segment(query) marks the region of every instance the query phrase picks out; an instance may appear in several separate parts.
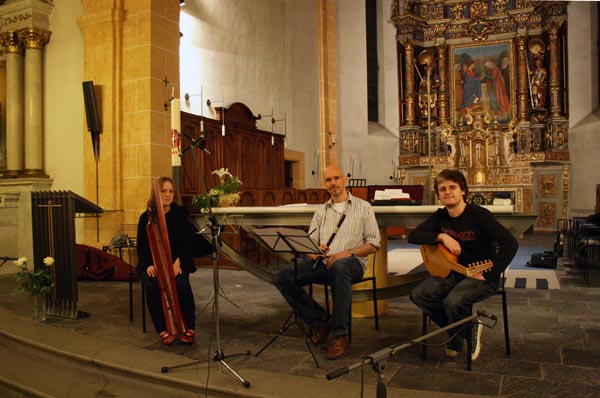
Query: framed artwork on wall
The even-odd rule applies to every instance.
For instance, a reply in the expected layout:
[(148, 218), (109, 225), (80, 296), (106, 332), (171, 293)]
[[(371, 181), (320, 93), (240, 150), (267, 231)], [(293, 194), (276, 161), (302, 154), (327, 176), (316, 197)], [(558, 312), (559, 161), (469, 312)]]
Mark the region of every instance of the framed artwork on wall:
[(509, 125), (513, 119), (516, 111), (516, 93), (515, 64), (513, 43), (510, 39), (482, 44), (456, 45), (451, 47), (450, 58), (451, 123), (456, 128), (468, 113), (479, 106), (489, 114), (492, 122), (496, 122), (500, 125)]

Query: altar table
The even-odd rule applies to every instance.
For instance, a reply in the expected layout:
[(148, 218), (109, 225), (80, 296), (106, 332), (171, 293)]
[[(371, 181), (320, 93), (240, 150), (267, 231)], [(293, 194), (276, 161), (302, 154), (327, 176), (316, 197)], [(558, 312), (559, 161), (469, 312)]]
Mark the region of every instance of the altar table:
[[(401, 275), (388, 276), (387, 239), (386, 227), (393, 226), (399, 226), (411, 229), (416, 227), (442, 206), (429, 205), (419, 206), (377, 206), (373, 207), (382, 238), (381, 247), (376, 256), (376, 267), (378, 309), (381, 313), (385, 313), (387, 306), (385, 299), (407, 295), (416, 284), (428, 276), (426, 271), (410, 273)], [(248, 229), (253, 226), (309, 226), (315, 211), (319, 205), (310, 205), (301, 204), (269, 207), (219, 207), (212, 209), (214, 215), (221, 225), (238, 225)], [(515, 213), (511, 204), (506, 206), (483, 206), (491, 211), (495, 216), (517, 239), (534, 224), (537, 214)], [(353, 312), (353, 316), (372, 316), (372, 303), (364, 302), (372, 299), (368, 284), (358, 284), (353, 290)], [(270, 274), (260, 267), (229, 248), (224, 248), (225, 254), (241, 268), (261, 278), (270, 282)], [(208, 215), (203, 213), (192, 215), (196, 225), (200, 226), (208, 224)]]

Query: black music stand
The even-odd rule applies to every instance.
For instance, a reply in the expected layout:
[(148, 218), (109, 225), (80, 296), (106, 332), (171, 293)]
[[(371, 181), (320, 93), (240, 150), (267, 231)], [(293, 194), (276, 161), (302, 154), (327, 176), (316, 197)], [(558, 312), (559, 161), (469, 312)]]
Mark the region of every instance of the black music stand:
[[(251, 233), (262, 241), (261, 242), (274, 252), (278, 252), (293, 253), (293, 258), (294, 276), (297, 277), (297, 260), (300, 254), (314, 254), (321, 255), (322, 253), (319, 248), (306, 232), (300, 229), (284, 228), (254, 228)], [(297, 311), (294, 307), (284, 323), (280, 328), (275, 336), (262, 348), (254, 355), (257, 357), (293, 325), (297, 326), (303, 335), (305, 343), (318, 369), (320, 367), (318, 362), (309, 343), (310, 337), (306, 331), (302, 321), (298, 316)]]

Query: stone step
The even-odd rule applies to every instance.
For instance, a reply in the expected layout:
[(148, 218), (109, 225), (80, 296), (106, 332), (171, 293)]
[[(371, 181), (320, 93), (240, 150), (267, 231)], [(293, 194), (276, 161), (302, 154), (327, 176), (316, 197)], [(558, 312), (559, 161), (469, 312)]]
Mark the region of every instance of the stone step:
[[(227, 370), (225, 365), (212, 361), (203, 361), (161, 374), (162, 367), (190, 364), (190, 358), (175, 354), (144, 348), (138, 344), (122, 345), (114, 342), (69, 331), (68, 327), (39, 322), (16, 315), (0, 306), (0, 397), (5, 398), (38, 397), (42, 398), (55, 397), (65, 398), (108, 397), (139, 398), (156, 397), (181, 398), (204, 396), (214, 398), (282, 398), (315, 398), (339, 396), (354, 396), (357, 388), (356, 383), (339, 380), (332, 381), (267, 372), (246, 367), (233, 366), (233, 370), (250, 382), (251, 386), (247, 388)], [(475, 398), (480, 396), (409, 390), (400, 388), (388, 387), (389, 396), (420, 398)], [(365, 396), (375, 396), (375, 385), (365, 385)]]
[[(204, 387), (200, 379), (196, 382), (178, 379), (158, 372), (159, 366), (157, 363), (154, 373), (141, 369), (130, 368), (98, 358), (93, 354), (89, 356), (73, 353), (24, 339), (20, 339), (1, 333), (0, 338), (0, 384), (8, 391), (15, 392), (14, 396), (41, 397), (168, 397), (197, 397), (204, 394)], [(225, 395), (221, 392), (212, 391), (209, 387), (208, 397), (240, 397), (248, 395), (229, 392)], [(163, 364), (170, 364), (172, 360), (165, 358)], [(89, 349), (93, 351), (91, 344)]]

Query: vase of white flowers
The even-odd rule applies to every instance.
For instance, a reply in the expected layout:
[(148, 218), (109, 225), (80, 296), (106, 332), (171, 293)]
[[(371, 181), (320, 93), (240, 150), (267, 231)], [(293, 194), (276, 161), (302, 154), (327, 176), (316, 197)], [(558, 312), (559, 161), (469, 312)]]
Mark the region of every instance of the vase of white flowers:
[(17, 288), (17, 291), (26, 292), (33, 298), (34, 308), (33, 316), (35, 320), (46, 321), (46, 311), (47, 297), (53, 287), (51, 269), (54, 265), (54, 259), (50, 257), (43, 258), (45, 267), (36, 271), (31, 272), (27, 267), (27, 258), (22, 257), (13, 262), (19, 269), (15, 276), (16, 280), (20, 284)]
[(209, 207), (219, 207), (234, 206), (238, 204), (240, 199), (239, 192), (243, 182), (236, 176), (230, 173), (227, 168), (222, 168), (218, 170), (214, 170), (211, 174), (216, 174), (219, 178), (219, 183), (209, 190), (208, 195), (196, 195), (192, 202), (193, 205), (201, 210), (207, 209)]

